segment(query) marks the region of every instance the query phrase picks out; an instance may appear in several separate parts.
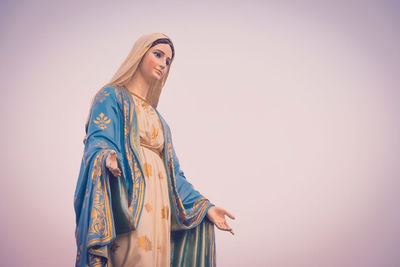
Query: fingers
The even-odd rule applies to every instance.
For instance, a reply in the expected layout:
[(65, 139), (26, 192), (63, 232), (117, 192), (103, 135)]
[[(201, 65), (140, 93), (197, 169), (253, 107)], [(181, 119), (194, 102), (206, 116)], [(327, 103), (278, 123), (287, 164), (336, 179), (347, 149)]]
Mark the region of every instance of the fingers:
[(229, 218), (234, 219), (236, 218), (232, 215), (232, 214), (225, 210), (225, 213)]
[(115, 151), (111, 151), (109, 155), (109, 157), (110, 161), (115, 162), (117, 161), (117, 155)]
[(118, 177), (121, 175), (121, 170), (118, 168), (117, 155), (116, 151), (112, 150), (106, 160), (106, 166), (110, 171), (113, 175), (113, 176)]
[(225, 231), (227, 231), (231, 232), (232, 235), (234, 235), (233, 229), (230, 227), (228, 223), (224, 222), (216, 222), (215, 225), (216, 225), (218, 229)]
[(114, 169), (111, 171), (112, 173), (115, 177), (119, 177), (121, 174), (121, 172), (119, 168), (115, 168), (117, 169)]
[(231, 214), (231, 213), (226, 210), (222, 208), (219, 208), (221, 212), (222, 210), (223, 214), (228, 216), (229, 218), (234, 219), (236, 218)]
[(231, 232), (232, 235), (234, 235), (234, 233), (232, 227), (229, 226), (228, 223), (225, 222), (225, 223), (227, 230), (227, 231)]
[(111, 151), (110, 152), (106, 160), (106, 165), (110, 165), (114, 163), (114, 161), (115, 163), (117, 159), (117, 155), (115, 151), (113, 150)]
[(233, 234), (232, 230), (233, 232), (233, 229), (228, 225), (229, 224), (225, 222), (224, 224), (225, 226), (226, 231), (229, 231)]
[(225, 222), (223, 223), (224, 225), (227, 230), (231, 230), (232, 228), (228, 225), (229, 224)]
[(226, 226), (221, 222), (216, 222), (215, 225), (216, 225), (218, 229), (226, 231), (225, 227), (226, 229)]
[(114, 168), (112, 172), (115, 177), (119, 177), (121, 174), (121, 170), (117, 167), (115, 168)]
[(113, 176), (117, 177), (121, 176), (121, 171), (118, 167), (114, 168), (110, 166), (107, 166), (107, 167), (109, 170), (113, 175)]

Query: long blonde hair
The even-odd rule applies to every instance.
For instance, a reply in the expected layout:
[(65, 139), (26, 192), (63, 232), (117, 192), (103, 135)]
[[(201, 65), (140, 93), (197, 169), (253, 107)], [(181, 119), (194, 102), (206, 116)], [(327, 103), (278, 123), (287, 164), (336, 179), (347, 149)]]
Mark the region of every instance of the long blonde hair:
[[(151, 34), (143, 35), (136, 41), (127, 57), (109, 82), (100, 89), (99, 91), (108, 86), (125, 86), (133, 76), (142, 60), (143, 56), (145, 55), (148, 50), (156, 40), (165, 38), (169, 40), (172, 45), (172, 40), (166, 35), (162, 33), (153, 33)], [(169, 73), (170, 67), (174, 57), (172, 57), (169, 65), (167, 69), (163, 78), (159, 80), (157, 80), (151, 85), (147, 94), (146, 101), (152, 105), (153, 107), (157, 107), (161, 91), (167, 79)], [(92, 112), (92, 108), (96, 97), (93, 97), (89, 113), (86, 121), (85, 128), (87, 128), (90, 118)], [(84, 143), (85, 143), (86, 138), (85, 136)], [(173, 49), (173, 45), (171, 48)]]

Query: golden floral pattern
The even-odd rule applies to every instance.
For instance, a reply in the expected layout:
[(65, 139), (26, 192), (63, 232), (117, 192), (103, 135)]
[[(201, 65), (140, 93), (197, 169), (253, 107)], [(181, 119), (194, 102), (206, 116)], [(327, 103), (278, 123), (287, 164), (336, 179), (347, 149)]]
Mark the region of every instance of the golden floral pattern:
[(143, 100), (141, 104), (143, 109), (149, 108), (149, 104), (144, 101)]
[(152, 168), (151, 164), (150, 164), (146, 162), (143, 165), (143, 170), (144, 174), (146, 177), (150, 177), (152, 174)]
[(105, 113), (100, 113), (98, 117), (96, 117), (96, 118), (93, 122), (98, 125), (98, 127), (102, 129), (103, 131), (106, 127), (107, 129), (107, 123), (108, 125), (111, 121), (112, 120), (108, 118), (108, 117), (103, 114)]
[(152, 139), (155, 139), (158, 135), (159, 129), (153, 126), (155, 125), (152, 125), (152, 126), (153, 130), (152, 131)]
[[(169, 205), (168, 182), (165, 178), (165, 167), (162, 155), (157, 155), (164, 149), (164, 137), (162, 133), (161, 124), (157, 115), (152, 106), (142, 103), (142, 100), (132, 94), (132, 99), (137, 113), (133, 115), (133, 121), (134, 125), (133, 130), (130, 134), (131, 144), (136, 144), (136, 147), (131, 146), (132, 151), (137, 152), (138, 158), (138, 166), (142, 171), (142, 175), (146, 180), (146, 192), (142, 206), (135, 205), (141, 210), (140, 222), (133, 232), (131, 231), (129, 240), (123, 240), (130, 243), (131, 251), (126, 252), (130, 254), (121, 254), (121, 258), (126, 257), (126, 266), (136, 266), (135, 264), (142, 266), (170, 266), (170, 210), (164, 209), (164, 215), (167, 219), (161, 219), (161, 208)], [(133, 195), (134, 200), (137, 196), (129, 191), (129, 195)]]
[[(126, 153), (125, 153), (128, 163), (128, 167), (132, 174), (132, 186), (133, 192), (129, 195), (128, 200), (128, 208), (133, 216), (133, 228), (137, 227), (143, 204), (144, 196), (144, 190), (143, 171), (140, 167), (138, 156), (135, 152), (137, 152), (138, 148), (138, 140), (137, 136), (138, 132), (138, 128), (133, 128), (133, 133), (131, 133), (131, 126), (133, 122), (135, 110), (131, 106), (131, 101), (128, 95), (125, 94), (123, 89), (116, 85), (115, 90), (115, 94), (119, 103), (122, 107), (122, 110), (124, 122), (124, 141), (125, 139), (124, 145)], [(134, 149), (131, 149), (130, 142), (127, 140), (130, 140), (134, 147)]]
[(103, 257), (96, 255), (90, 254), (89, 252), (88, 257), (88, 266), (98, 267), (102, 267), (105, 266), (106, 262), (106, 259)]
[(153, 209), (152, 208), (151, 204), (147, 203), (146, 202), (145, 207), (148, 213), (149, 212)]
[(168, 219), (169, 211), (169, 210), (168, 206), (166, 206), (162, 208), (161, 211), (161, 215), (162, 219)]
[(176, 186), (176, 179), (175, 174), (173, 149), (172, 144), (171, 137), (171, 133), (167, 125), (165, 127), (167, 130), (167, 137), (165, 141), (166, 142), (167, 154), (168, 170), (171, 175), (171, 189), (173, 193), (173, 199), (174, 209), (175, 209), (181, 224), (184, 228), (189, 228), (199, 223), (210, 204), (209, 200), (203, 197), (199, 199), (194, 203), (192, 208), (188, 212), (183, 205), (182, 200), (179, 196)]
[[(199, 222), (203, 217), (205, 210), (210, 205), (206, 199), (195, 199), (189, 203), (183, 201), (178, 194), (178, 175), (180, 176), (180, 170), (176, 161), (177, 159), (172, 147), (171, 138), (168, 126), (160, 116), (160, 125), (150, 120), (143, 122), (142, 118), (136, 116), (135, 111), (131, 102), (129, 107), (122, 105), (122, 111), (126, 124), (124, 124), (125, 135), (128, 145), (124, 144), (128, 155), (129, 152), (127, 168), (131, 170), (131, 175), (127, 178), (132, 180), (131, 182), (132, 188), (128, 195), (128, 203), (129, 211), (132, 212), (132, 227), (136, 222), (136, 214), (142, 214), (141, 220), (144, 222), (146, 218), (154, 218), (163, 225), (165, 232), (172, 228), (169, 222), (171, 215), (171, 209), (178, 214), (178, 222), (184, 228), (188, 228)], [(144, 255), (156, 255), (159, 257), (169, 252), (169, 246), (152, 235), (153, 231), (143, 230), (139, 225), (138, 230), (142, 229), (142, 232), (138, 231), (135, 237), (135, 250)], [(147, 193), (151, 193), (151, 183), (162, 183), (167, 190), (171, 186), (171, 208), (169, 202), (161, 202), (153, 205), (152, 199), (143, 199), (142, 195), (151, 196), (155, 194), (140, 194), (139, 191), (143, 192), (141, 184), (144, 184), (144, 176), (148, 176), (151, 179), (146, 179), (146, 187)], [(156, 149), (160, 152), (164, 152), (160, 156), (167, 169), (160, 169), (157, 161), (152, 161), (153, 157), (158, 160), (158, 155), (156, 156), (143, 146), (139, 146), (139, 142), (142, 134), (144, 128), (146, 140), (150, 144), (154, 142), (161, 144)], [(142, 111), (142, 115), (147, 112), (157, 114), (157, 110), (153, 110), (150, 106), (147, 110), (143, 110), (140, 102), (136, 102), (137, 110)], [(149, 157), (139, 157), (144, 150), (149, 153)], [(104, 126), (112, 127), (115, 121), (111, 121), (113, 122)], [(141, 172), (142, 177), (137, 179)], [(104, 111), (106, 115), (112, 116)], [(167, 143), (163, 145), (160, 141)], [(143, 207), (145, 211), (141, 212)], [(121, 99), (126, 100), (122, 96)]]
[(152, 250), (152, 244), (148, 237), (146, 236), (142, 236), (138, 238), (138, 244), (139, 248), (144, 249), (142, 250), (148, 251)]
[(141, 107), (140, 109), (139, 105), (135, 104), (135, 110), (138, 116), (139, 115), (141, 114)]
[(98, 102), (102, 103), (106, 97), (110, 95), (110, 92), (106, 91), (108, 90), (103, 89), (101, 90), (100, 90), (98, 94), (96, 96), (95, 101), (100, 101)]
[(102, 175), (102, 163), (104, 155), (108, 152), (104, 150), (96, 156), (93, 165), (94, 168), (91, 175), (94, 188), (93, 189), (93, 201), (92, 208), (90, 216), (90, 222), (88, 232), (89, 240), (87, 244), (89, 246), (98, 242), (107, 242), (113, 238), (112, 223), (110, 208), (108, 204), (109, 202), (109, 197), (106, 188), (106, 181)]
[[(83, 244), (82, 243), (79, 247), (78, 252), (77, 250), (76, 265), (79, 264), (79, 263), (81, 259), (81, 252), (83, 248)], [(79, 241), (78, 237), (77, 240)]]
[(95, 146), (98, 147), (102, 148), (103, 149), (108, 148), (110, 147), (108, 143), (103, 140), (99, 141), (98, 144), (97, 142)]

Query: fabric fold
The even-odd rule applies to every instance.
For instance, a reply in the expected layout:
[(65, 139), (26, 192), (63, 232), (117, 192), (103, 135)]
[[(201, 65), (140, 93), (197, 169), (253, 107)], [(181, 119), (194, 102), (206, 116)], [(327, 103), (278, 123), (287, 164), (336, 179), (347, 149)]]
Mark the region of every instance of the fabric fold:
[[(90, 118), (85, 128), (87, 136), (80, 171), (74, 196), (74, 206), (76, 217), (76, 233), (77, 251), (76, 266), (82, 267), (91, 266), (107, 266), (107, 245), (115, 239), (117, 234), (125, 233), (134, 230), (140, 221), (145, 191), (145, 183), (142, 164), (138, 155), (139, 137), (134, 102), (126, 88), (119, 86), (107, 86), (98, 91), (91, 108)], [(172, 241), (178, 244), (187, 244), (195, 240), (194, 247), (190, 249), (187, 255), (196, 255), (196, 261), (206, 255), (204, 266), (215, 266), (215, 254), (214, 227), (205, 217), (207, 210), (213, 205), (205, 198), (189, 183), (180, 167), (178, 159), (172, 144), (171, 132), (168, 125), (156, 109), (162, 123), (165, 141), (163, 150), (165, 167), (167, 172), (172, 221), (176, 223), (174, 229), (186, 229)], [(117, 152), (118, 163), (122, 173), (120, 177), (114, 178), (106, 167), (106, 158), (112, 150)], [(200, 246), (206, 246), (205, 250), (208, 254), (193, 251)], [(181, 257), (184, 253), (180, 253), (175, 254)]]
[(171, 266), (178, 267), (203, 267), (216, 266), (215, 251), (215, 235), (213, 225), (206, 217), (196, 228), (188, 230), (172, 231), (171, 236)]

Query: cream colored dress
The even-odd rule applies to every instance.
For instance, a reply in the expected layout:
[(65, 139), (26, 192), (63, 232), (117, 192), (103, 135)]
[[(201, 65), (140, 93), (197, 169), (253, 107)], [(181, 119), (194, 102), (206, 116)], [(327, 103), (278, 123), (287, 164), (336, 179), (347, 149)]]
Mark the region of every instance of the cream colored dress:
[(162, 130), (162, 126), (157, 114), (151, 105), (136, 95), (132, 94), (135, 104), (138, 120), (141, 148), (139, 148), (139, 156), (141, 160), (145, 177), (145, 196), (143, 209), (137, 229), (128, 233), (117, 236), (113, 243), (109, 244), (109, 267), (165, 267), (170, 266), (170, 230), (171, 222), (167, 175), (164, 165), (162, 151), (164, 144), (164, 139)]

